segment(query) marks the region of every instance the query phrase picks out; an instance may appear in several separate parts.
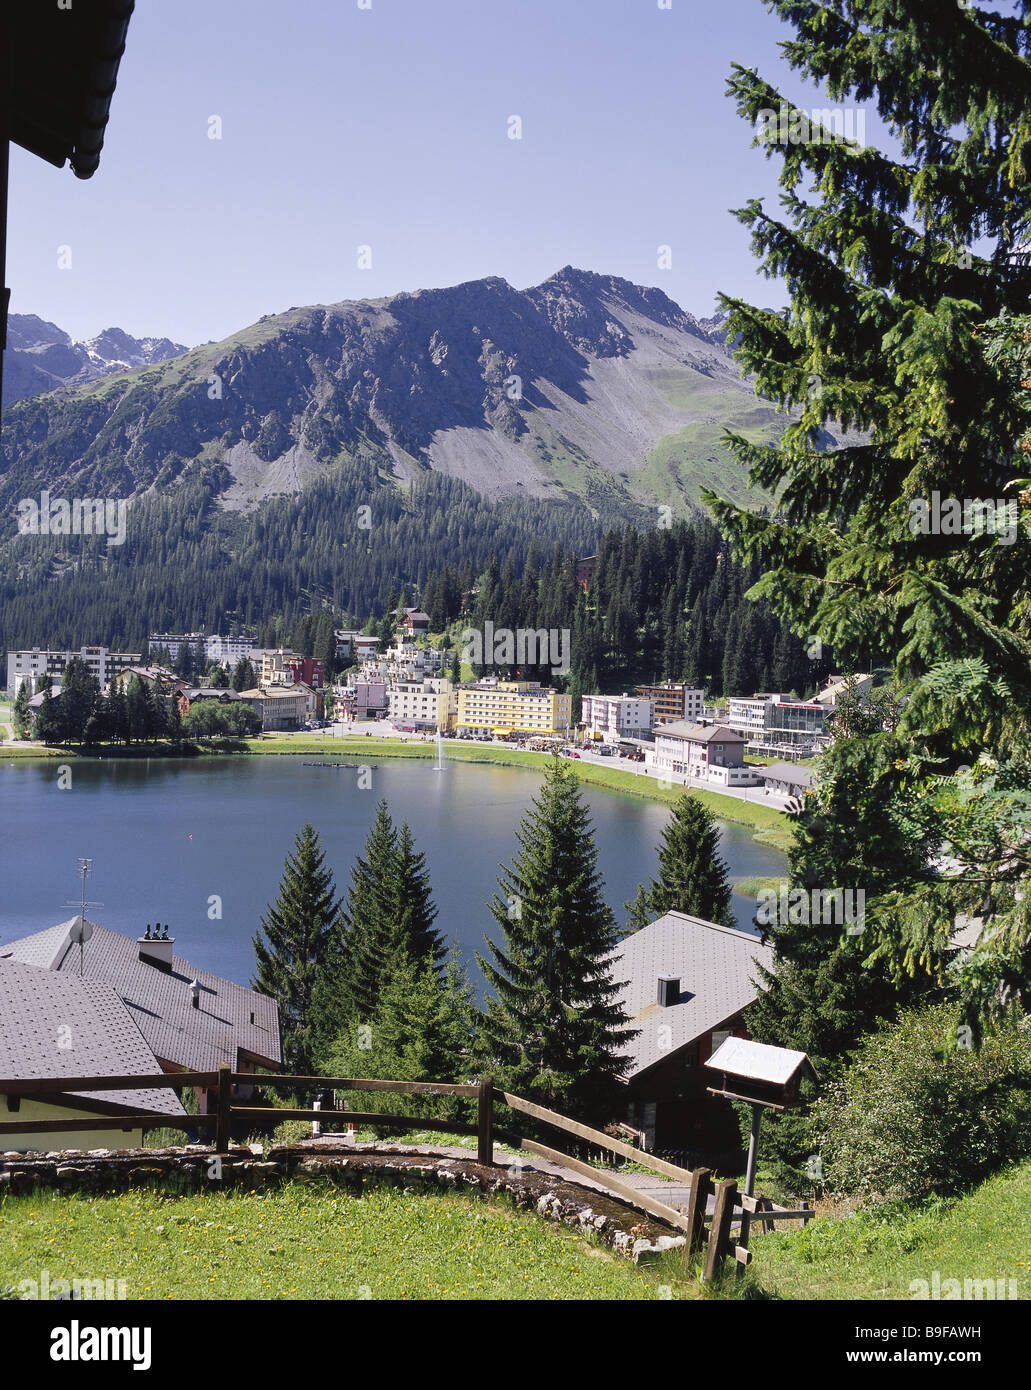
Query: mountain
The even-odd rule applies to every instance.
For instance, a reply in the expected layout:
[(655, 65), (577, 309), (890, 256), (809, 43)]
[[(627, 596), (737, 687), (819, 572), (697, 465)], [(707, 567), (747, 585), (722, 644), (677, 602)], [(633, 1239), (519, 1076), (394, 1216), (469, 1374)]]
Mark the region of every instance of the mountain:
[[(371, 462), (383, 478), (404, 485), (428, 470), (463, 481), (488, 500), (512, 496), (583, 501), (598, 519), (654, 520), (658, 503), (686, 515), (706, 484), (739, 501), (757, 500), (719, 439), (725, 426), (762, 441), (778, 437), (785, 417), (755, 395), (730, 356), (718, 320), (699, 321), (657, 289), (569, 267), (523, 292), (496, 277), (381, 299), (297, 308), (265, 318), (229, 339), (103, 377), (89, 359), (96, 379), (18, 402), (6, 414), (0, 502), (31, 494), (45, 482), (54, 494), (123, 496), (172, 486), (198, 470), (218, 466), (224, 474), (217, 501), (223, 509), (251, 511), (265, 498), (297, 492), (347, 461)], [(162, 358), (172, 343), (137, 343), (112, 330), (95, 341), (97, 361), (134, 348)], [(69, 372), (78, 346), (58, 343), (16, 349), (24, 356), (39, 356), (41, 370)], [(47, 327), (36, 320), (21, 336), (25, 343)]]
[(165, 338), (137, 339), (117, 327), (109, 328), (93, 339), (74, 342), (67, 332), (35, 315), (11, 314), (8, 319), (8, 344), (4, 356), (3, 385), (3, 405), (64, 386), (79, 385), (105, 375), (155, 363), (185, 353), (188, 349)]

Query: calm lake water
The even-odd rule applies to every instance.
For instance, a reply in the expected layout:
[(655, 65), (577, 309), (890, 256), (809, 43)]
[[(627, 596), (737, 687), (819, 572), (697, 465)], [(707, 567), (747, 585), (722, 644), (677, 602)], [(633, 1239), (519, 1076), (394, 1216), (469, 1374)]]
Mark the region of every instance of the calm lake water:
[[(139, 936), (148, 922), (169, 922), (178, 955), (237, 982), (249, 983), (253, 968), (252, 937), (267, 906), (277, 895), (284, 861), (305, 821), (317, 829), (342, 896), (381, 797), (386, 797), (395, 823), (407, 819), (428, 861), (440, 929), (456, 939), (478, 985), (481, 980), (472, 954), (497, 927), (486, 906), (495, 891), (498, 864), (510, 862), (517, 849), (514, 831), (539, 785), (539, 773), (485, 765), (454, 764), (437, 773), (429, 762), (373, 761), (372, 789), (359, 790), (357, 771), (307, 768), (300, 756), (187, 760), (121, 760), (71, 763), (73, 786), (63, 791), (58, 785), (58, 763), (0, 762), (0, 942), (36, 931), (73, 917), (80, 892), (76, 856), (94, 860), (86, 898), (101, 902), (86, 914), (111, 929)], [(623, 905), (657, 867), (656, 846), (669, 812), (661, 805), (586, 786), (581, 790), (593, 822), (608, 902), (623, 925)], [(722, 851), (733, 879), (783, 873), (783, 856), (753, 841), (744, 827), (722, 824)], [(734, 895), (738, 926), (750, 931), (755, 901)], [(213, 894), (222, 897), (222, 920), (208, 920), (208, 903)]]

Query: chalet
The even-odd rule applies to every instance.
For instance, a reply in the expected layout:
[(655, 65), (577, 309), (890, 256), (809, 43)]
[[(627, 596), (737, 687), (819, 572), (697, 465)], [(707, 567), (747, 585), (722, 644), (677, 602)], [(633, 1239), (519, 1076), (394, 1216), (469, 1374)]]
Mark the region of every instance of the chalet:
[[(272, 998), (209, 973), (174, 955), (174, 938), (150, 929), (137, 940), (94, 924), (91, 937), (80, 946), (72, 940), (78, 917), (0, 946), (0, 971), (11, 961), (75, 980), (98, 981), (114, 990), (163, 1072), (210, 1071), (227, 1061), (234, 1071), (280, 1070), (282, 1059), (278, 1007)], [(202, 1113), (206, 1113), (208, 1096), (200, 1095)]]
[(134, 1147), (142, 1144), (143, 1128), (35, 1132), (33, 1122), (64, 1120), (82, 1121), (101, 1116), (153, 1114), (155, 1128), (170, 1117), (181, 1117), (186, 1113), (174, 1089), (34, 1092), (23, 1083), (74, 1076), (156, 1076), (162, 1069), (129, 1009), (112, 985), (98, 980), (55, 972), (39, 965), (6, 958), (0, 962), (0, 1121), (25, 1124), (22, 1131), (0, 1135), (0, 1150), (16, 1151)]
[(628, 1123), (641, 1133), (645, 1148), (683, 1150), (726, 1162), (740, 1150), (740, 1134), (732, 1106), (707, 1094), (711, 1080), (702, 1069), (712, 1054), (728, 1036), (747, 1036), (742, 1013), (759, 996), (758, 966), (772, 967), (772, 950), (755, 935), (671, 911), (624, 939), (613, 954), (611, 973), (620, 990), (619, 1000), (637, 1034), (626, 1047), (631, 1060), (625, 1076), (629, 1094)]
[(196, 687), (182, 686), (178, 688), (177, 699), (180, 715), (185, 717), (194, 704), (204, 701), (213, 701), (222, 705), (226, 705), (242, 699), (240, 694), (234, 690), (211, 687)]
[(415, 608), (406, 608), (398, 610), (399, 630), (410, 636), (428, 631), (430, 622), (429, 615)]

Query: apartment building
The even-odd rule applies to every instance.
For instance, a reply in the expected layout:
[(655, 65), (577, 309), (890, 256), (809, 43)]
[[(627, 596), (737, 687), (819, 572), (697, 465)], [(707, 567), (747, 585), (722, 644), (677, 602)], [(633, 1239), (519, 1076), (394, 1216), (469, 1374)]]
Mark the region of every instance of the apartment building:
[(388, 719), (396, 725), (409, 726), (414, 729), (439, 729), (446, 732), (453, 726), (458, 704), (457, 692), (448, 679), (429, 678), (421, 681), (398, 682), (388, 692)]
[(660, 685), (640, 685), (635, 688), (637, 695), (651, 701), (653, 708), (653, 726), (685, 720), (693, 724), (703, 717), (705, 709), (704, 692), (681, 683), (668, 683)]
[(59, 684), (69, 662), (77, 657), (97, 679), (102, 689), (106, 689), (115, 675), (126, 668), (139, 665), (142, 653), (111, 652), (105, 646), (85, 646), (76, 651), (55, 651), (36, 648), (9, 652), (7, 662), (7, 690), (13, 698), (25, 680), (35, 683), (38, 678), (49, 678), (50, 684)]
[(571, 715), (571, 696), (540, 686), (539, 682), (509, 682), (495, 681), (463, 687), (458, 692), (456, 724), (457, 731), (493, 735), (515, 733), (568, 735)]
[(360, 660), (372, 658), (379, 648), (380, 638), (355, 630), (341, 629), (335, 631), (337, 660)]
[(624, 694), (620, 696), (586, 695), (582, 697), (581, 723), (591, 734), (607, 740), (638, 737), (652, 729), (653, 707), (650, 699), (631, 696)]
[(252, 706), (261, 718), (263, 731), (301, 729), (305, 723), (308, 692), (305, 688), (268, 687), (263, 689), (255, 688), (240, 693), (240, 698)]

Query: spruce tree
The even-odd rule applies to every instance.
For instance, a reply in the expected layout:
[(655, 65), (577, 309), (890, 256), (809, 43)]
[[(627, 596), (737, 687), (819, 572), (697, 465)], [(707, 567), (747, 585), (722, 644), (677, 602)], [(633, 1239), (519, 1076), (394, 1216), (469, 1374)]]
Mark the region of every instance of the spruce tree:
[[(756, 71), (735, 66), (729, 89), (768, 157), (781, 160), (782, 217), (753, 200), (739, 212), (765, 274), (787, 279), (791, 306), (776, 313), (724, 296), (728, 339), (761, 393), (795, 412), (778, 444), (767, 447), (731, 434), (729, 445), (778, 506), (765, 515), (705, 496), (739, 558), (758, 561), (763, 574), (754, 588), (803, 641), (815, 636), (843, 662), (870, 660), (891, 670), (908, 698), (897, 724), (858, 735), (825, 764), (804, 816), (807, 825), (840, 826), (819, 869), (825, 888), (849, 885), (865, 846), (875, 897), (867, 899), (864, 966), (881, 961), (900, 979), (915, 970), (941, 980), (956, 913), (981, 917), (987, 928), (955, 971), (971, 1026), (1000, 1007), (1001, 987), (1031, 998), (1027, 897), (1019, 889), (1031, 867), (1026, 806), (1031, 785), (1031, 549), (1026, 498), (1013, 536), (946, 527), (930, 513), (938, 502), (1011, 497), (1024, 469), (1019, 388), (1005, 366), (1006, 316), (1024, 313), (1031, 295), (1029, 165), (1031, 158), (1031, 6), (1021, 0), (1012, 16), (932, 0), (774, 0), (771, 7), (796, 30), (784, 50), (792, 67), (842, 105), (872, 101), (899, 149), (884, 152), (821, 127), (782, 98)], [(858, 438), (826, 452), (826, 427), (856, 430)], [(958, 866), (946, 876), (934, 868), (944, 855)]]
[(317, 832), (307, 823), (295, 838), (295, 852), (287, 857), (276, 904), (270, 905), (253, 940), (258, 965), (252, 987), (276, 999), (279, 1006), (285, 1071), (301, 1075), (313, 1074), (315, 1062), (314, 1043), (322, 1022), (317, 1016), (317, 986), (340, 929), (340, 904), (336, 896), (332, 872), (326, 868)]
[(416, 850), (411, 830), (407, 822), (403, 822), (397, 837), (396, 860), (394, 875), (394, 939), (397, 949), (420, 965), (425, 963), (435, 970), (447, 951), (442, 935), (432, 927), (438, 913), (432, 899), (432, 890), (424, 853)]
[(720, 856), (718, 826), (714, 817), (696, 797), (686, 793), (674, 804), (669, 822), (663, 831), (659, 855), (660, 870), (658, 880), (639, 889), (637, 897), (627, 905), (629, 931), (633, 931), (669, 911), (675, 911), (730, 927), (735, 924), (732, 908), (732, 892), (726, 864)]
[(258, 680), (253, 665), (247, 657), (240, 657), (235, 665), (231, 679), (231, 687), (238, 692), (255, 688)]
[(23, 740), (29, 737), (31, 730), (30, 684), (28, 680), (23, 680), (20, 684), (12, 708), (12, 719), (13, 731), (15, 739)]
[(613, 916), (604, 899), (591, 827), (575, 775), (555, 757), (546, 773), (542, 787), (516, 833), (520, 848), (510, 868), (505, 866), (490, 910), (501, 929), (501, 943), (487, 940), (489, 958), (477, 957), (494, 994), (482, 1019), (482, 1051), (485, 1063), (507, 1089), (575, 1117), (603, 1123), (619, 1116), (626, 1095), (618, 1079), (629, 1061), (625, 1049), (634, 1034), (617, 999), (618, 983), (612, 980), (607, 958), (619, 939)]

